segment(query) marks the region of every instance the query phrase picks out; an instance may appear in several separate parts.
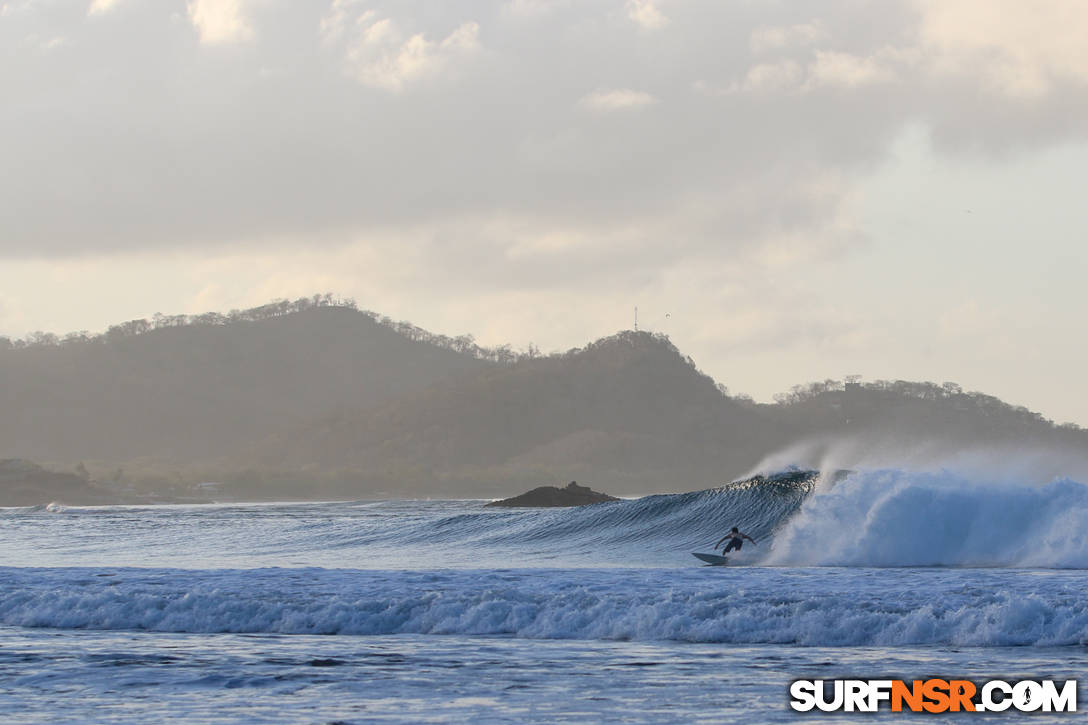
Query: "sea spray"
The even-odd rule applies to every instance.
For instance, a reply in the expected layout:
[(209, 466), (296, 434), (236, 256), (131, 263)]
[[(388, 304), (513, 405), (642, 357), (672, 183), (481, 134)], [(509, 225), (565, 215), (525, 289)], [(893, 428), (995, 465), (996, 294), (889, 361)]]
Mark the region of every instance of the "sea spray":
[(1012, 482), (1006, 477), (993, 478), (983, 473), (947, 471), (929, 472), (889, 469), (854, 472), (830, 488), (813, 493), (776, 534), (771, 552), (761, 563), (797, 566), (987, 566), (1088, 568), (1088, 486), (1064, 478), (1042, 485)]

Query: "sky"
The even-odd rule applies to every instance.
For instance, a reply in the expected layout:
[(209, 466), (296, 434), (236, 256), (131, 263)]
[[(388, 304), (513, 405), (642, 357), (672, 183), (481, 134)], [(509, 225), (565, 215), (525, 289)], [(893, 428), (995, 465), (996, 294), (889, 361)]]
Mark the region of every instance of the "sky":
[(798, 383), (857, 374), (866, 379), (950, 380), (1031, 408), (1056, 421), (1088, 425), (1084, 288), (1088, 273), (1088, 206), (1083, 201), (1088, 155), (1088, 5), (1080, 0), (705, 0), (0, 0), (0, 335), (90, 330), (153, 314), (222, 311), (323, 292), (354, 298), (360, 306), (446, 335), (473, 334), (481, 344), (564, 350), (633, 326), (664, 333), (729, 390), (766, 400)]

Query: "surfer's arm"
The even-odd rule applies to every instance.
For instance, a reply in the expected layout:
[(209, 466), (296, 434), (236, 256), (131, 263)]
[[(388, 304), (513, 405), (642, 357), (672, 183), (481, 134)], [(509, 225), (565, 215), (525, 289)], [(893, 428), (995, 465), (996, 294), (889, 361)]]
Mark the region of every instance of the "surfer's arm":
[(717, 548), (721, 546), (721, 545), (726, 539), (731, 538), (731, 534), (727, 534), (727, 535), (721, 538), (717, 544), (715, 544), (714, 548)]
[(745, 534), (742, 536), (753, 544), (757, 543), (753, 538)]

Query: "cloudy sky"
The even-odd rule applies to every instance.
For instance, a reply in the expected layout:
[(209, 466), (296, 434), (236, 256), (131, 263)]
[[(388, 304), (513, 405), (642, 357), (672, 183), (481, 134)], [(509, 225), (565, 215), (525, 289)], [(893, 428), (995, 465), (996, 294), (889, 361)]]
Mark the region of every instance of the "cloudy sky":
[(565, 349), (633, 325), (665, 332), (705, 370), (733, 390), (764, 399), (799, 382), (846, 375), (958, 382), (1063, 420), (1088, 425), (1086, 306), (1088, 219), (1088, 4), (1076, 0), (919, 0), (394, 0), (0, 0), (0, 335), (91, 330), (150, 314), (222, 310), (326, 291), (355, 298), (361, 306), (447, 334), (473, 333), (482, 343)]

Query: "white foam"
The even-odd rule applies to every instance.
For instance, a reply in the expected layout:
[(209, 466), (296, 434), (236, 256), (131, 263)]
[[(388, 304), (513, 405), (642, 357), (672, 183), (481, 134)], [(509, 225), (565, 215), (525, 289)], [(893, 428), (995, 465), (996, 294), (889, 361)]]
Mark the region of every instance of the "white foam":
[(767, 563), (779, 565), (909, 566), (984, 566), (1088, 568), (1088, 486), (1064, 478), (1041, 486), (977, 472), (918, 472), (895, 469), (855, 473), (829, 489), (814, 492), (775, 538)]
[(1071, 645), (1088, 643), (1088, 599), (1083, 594), (1083, 574), (1070, 572), (740, 569), (730, 570), (643, 570), (638, 574), (608, 570), (549, 570), (429, 572), (374, 572), (311, 570), (119, 571), (0, 569), (0, 624), (8, 626), (148, 631), (371, 635), (407, 633), (424, 634), (500, 635), (533, 638), (752, 643), (794, 643), (819, 646), (945, 644), (987, 646), (1022, 645)]

